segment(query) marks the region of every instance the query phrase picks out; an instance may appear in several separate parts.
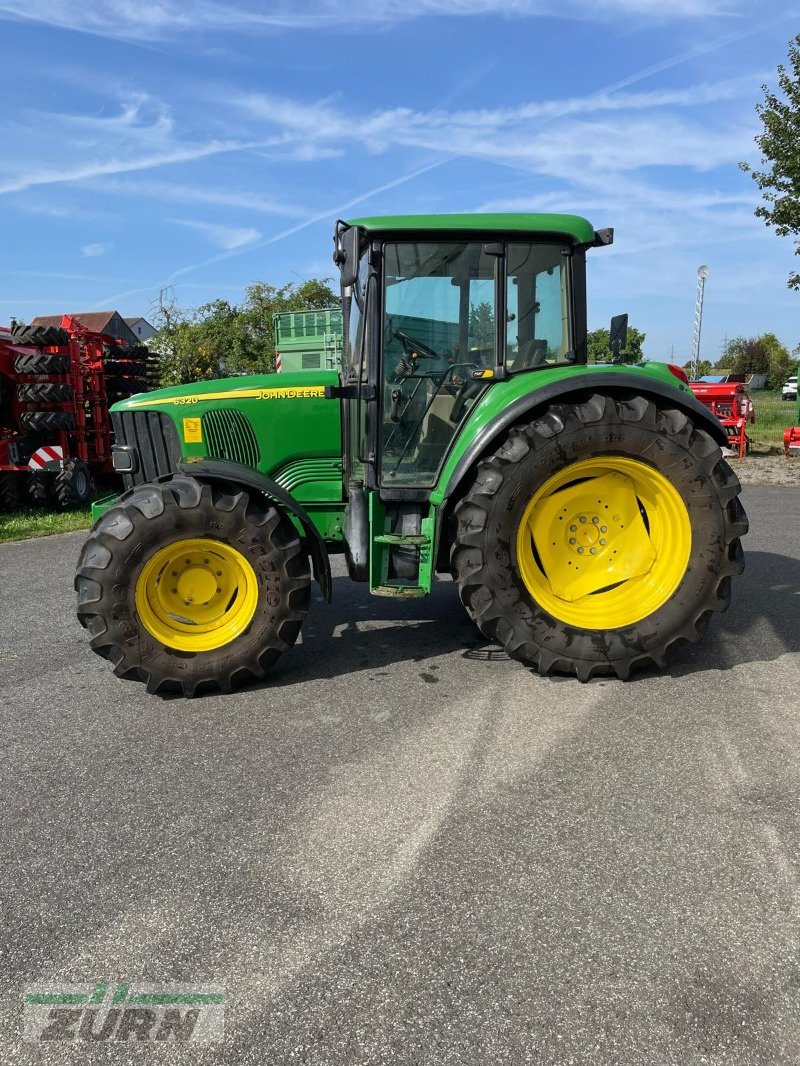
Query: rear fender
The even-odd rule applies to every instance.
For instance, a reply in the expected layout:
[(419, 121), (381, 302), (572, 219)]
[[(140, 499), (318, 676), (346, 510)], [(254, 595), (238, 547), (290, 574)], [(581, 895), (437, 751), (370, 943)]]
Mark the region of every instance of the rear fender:
[[(634, 396), (643, 396), (676, 408), (684, 412), (722, 446), (727, 445), (727, 434), (720, 422), (691, 392), (685, 392), (657, 379), (638, 374), (614, 372), (598, 372), (578, 377), (564, 377), (516, 398), (493, 419), (482, 426), (461, 456), (448, 480), (442, 499), (443, 511), (459, 498), (459, 487), (469, 472), (497, 439), (510, 427), (524, 418), (530, 418), (555, 402), (579, 402), (595, 392), (622, 399)], [(469, 435), (469, 420), (461, 432)]]

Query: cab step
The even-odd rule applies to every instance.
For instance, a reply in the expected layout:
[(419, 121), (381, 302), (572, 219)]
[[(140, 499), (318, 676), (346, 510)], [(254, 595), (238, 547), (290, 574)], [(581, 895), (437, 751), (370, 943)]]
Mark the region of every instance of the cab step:
[[(419, 518), (415, 533), (390, 532), (392, 520), (387, 514), (387, 506), (380, 499), (378, 493), (374, 491), (369, 496), (370, 537), (369, 564), (370, 592), (375, 595), (394, 598), (415, 598), (430, 594), (433, 575), (433, 558), (435, 542), (436, 516), (434, 507), (429, 508)], [(397, 552), (407, 564), (404, 576), (392, 577), (392, 552)]]
[(404, 534), (384, 534), (378, 535), (373, 538), (374, 543), (386, 545), (409, 546), (429, 546), (431, 542), (430, 537), (426, 535)]
[(396, 598), (414, 598), (426, 596), (429, 592), (426, 588), (419, 586), (395, 585), (376, 585), (369, 590), (373, 595)]

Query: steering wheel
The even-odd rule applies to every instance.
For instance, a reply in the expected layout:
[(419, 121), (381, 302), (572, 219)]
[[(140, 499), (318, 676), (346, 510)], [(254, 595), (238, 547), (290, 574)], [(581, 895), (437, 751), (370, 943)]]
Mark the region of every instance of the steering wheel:
[(403, 346), (404, 353), (414, 353), (420, 358), (439, 360), (443, 357), (427, 344), (398, 329), (394, 329), (392, 336), (400, 340)]

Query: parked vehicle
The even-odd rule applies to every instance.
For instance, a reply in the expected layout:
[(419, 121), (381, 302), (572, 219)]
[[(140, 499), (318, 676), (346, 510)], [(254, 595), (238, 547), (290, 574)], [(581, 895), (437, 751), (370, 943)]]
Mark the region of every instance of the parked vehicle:
[(790, 401), (798, 399), (798, 380), (797, 376), (790, 376), (782, 387), (781, 393), (782, 399)]
[(340, 271), (345, 344), (342, 368), (198, 382), (120, 401), (113, 407), (114, 463), (129, 491), (96, 507), (97, 521), (82, 551), (75, 578), (78, 618), (118, 677), (145, 682), (151, 692), (195, 695), (261, 679), (297, 638), (310, 605), (311, 570), (327, 600), (334, 593), (328, 554), (343, 551), (350, 577), (380, 596), (404, 598), (429, 594), (436, 573), (453, 574), (464, 607), (484, 636), (538, 672), (627, 678), (641, 668), (664, 667), (682, 646), (700, 640), (712, 615), (729, 607), (732, 581), (744, 568), (740, 539), (748, 530), (738, 479), (720, 452), (729, 437), (716, 417), (691, 393), (682, 368), (663, 364), (623, 365), (627, 315), (612, 320), (609, 362), (587, 366), (585, 262), (588, 249), (610, 244), (614, 234), (572, 215), (476, 214), (369, 218), (336, 223), (334, 259)]

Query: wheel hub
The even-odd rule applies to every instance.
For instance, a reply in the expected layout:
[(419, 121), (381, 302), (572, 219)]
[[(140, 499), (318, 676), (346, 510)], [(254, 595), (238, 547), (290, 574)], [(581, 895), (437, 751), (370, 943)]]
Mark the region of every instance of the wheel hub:
[(255, 612), (258, 596), (256, 575), (247, 559), (230, 545), (212, 540), (195, 539), (177, 541), (156, 552), (146, 563), (136, 584), (135, 595), (137, 610), (145, 629), (167, 646), (186, 651), (209, 651), (228, 643), (248, 626)]
[(517, 533), (517, 562), (521, 576), (531, 595), (556, 617), (588, 629), (614, 628), (631, 624), (653, 612), (673, 593), (685, 571), (691, 546), (691, 529), (685, 504), (667, 478), (649, 465), (628, 457), (608, 456), (577, 461), (549, 479), (532, 497), (523, 514)]
[(564, 534), (567, 542), (567, 547), (580, 556), (588, 553), (592, 555), (597, 554), (609, 544), (609, 527), (605, 524), (601, 524), (601, 518), (599, 514), (589, 512), (576, 514), (569, 520)]

